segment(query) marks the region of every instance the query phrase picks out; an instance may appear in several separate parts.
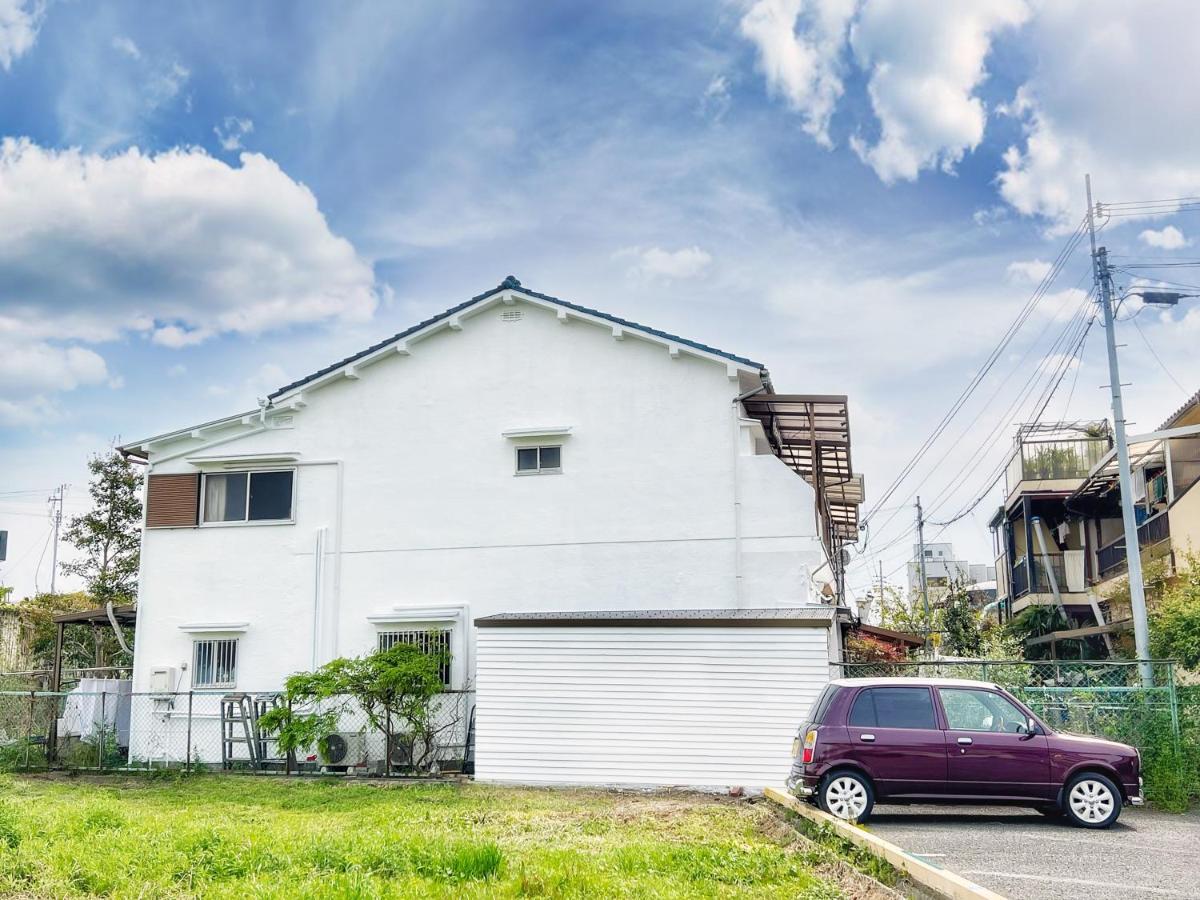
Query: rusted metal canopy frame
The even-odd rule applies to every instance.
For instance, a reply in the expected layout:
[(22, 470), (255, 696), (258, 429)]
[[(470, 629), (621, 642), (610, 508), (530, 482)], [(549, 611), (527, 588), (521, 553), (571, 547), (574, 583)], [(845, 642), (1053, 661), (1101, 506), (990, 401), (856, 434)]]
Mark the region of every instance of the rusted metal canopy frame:
[(760, 422), (775, 454), (815, 489), (818, 507), (828, 527), (825, 542), (832, 550), (835, 537), (839, 543), (856, 542), (858, 537), (858, 507), (863, 498), (862, 481), (853, 472), (847, 399), (845, 395), (803, 395), (759, 394), (742, 400), (746, 413)]

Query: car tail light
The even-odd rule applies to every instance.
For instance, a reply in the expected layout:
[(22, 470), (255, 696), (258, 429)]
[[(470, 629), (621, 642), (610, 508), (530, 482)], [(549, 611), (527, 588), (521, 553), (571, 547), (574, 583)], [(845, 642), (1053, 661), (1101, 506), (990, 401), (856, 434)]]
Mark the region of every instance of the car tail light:
[(814, 728), (806, 732), (803, 747), (802, 763), (807, 764), (812, 763), (815, 755), (815, 750), (817, 739), (817, 732)]

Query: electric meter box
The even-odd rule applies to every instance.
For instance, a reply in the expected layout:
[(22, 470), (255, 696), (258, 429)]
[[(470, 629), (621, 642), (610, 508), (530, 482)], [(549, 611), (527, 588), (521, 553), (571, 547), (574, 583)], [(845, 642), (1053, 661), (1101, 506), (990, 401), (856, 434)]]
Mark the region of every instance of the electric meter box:
[(151, 668), (149, 678), (149, 692), (159, 694), (172, 693), (176, 682), (175, 675), (175, 667), (163, 666)]

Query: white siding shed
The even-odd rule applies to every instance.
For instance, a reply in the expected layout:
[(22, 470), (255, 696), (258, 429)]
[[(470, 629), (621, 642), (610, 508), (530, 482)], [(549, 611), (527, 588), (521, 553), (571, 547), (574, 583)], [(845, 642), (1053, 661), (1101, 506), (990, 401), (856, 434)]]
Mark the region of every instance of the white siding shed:
[(483, 781), (599, 785), (685, 786), (716, 789), (740, 786), (752, 791), (783, 783), (790, 767), (790, 747), (797, 725), (828, 680), (834, 611), (829, 606), (787, 609), (678, 610), (577, 613), (508, 614), (477, 619), (476, 777)]

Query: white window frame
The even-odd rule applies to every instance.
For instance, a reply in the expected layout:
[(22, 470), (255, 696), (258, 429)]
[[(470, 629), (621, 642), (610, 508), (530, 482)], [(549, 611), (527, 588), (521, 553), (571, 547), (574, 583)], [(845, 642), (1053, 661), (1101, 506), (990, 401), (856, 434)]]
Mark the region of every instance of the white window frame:
[[(295, 516), (297, 488), (297, 467), (276, 467), (274, 468), (237, 469), (201, 473), (199, 523), (199, 527), (237, 527), (282, 525), (295, 524)], [(255, 474), (266, 474), (289, 472), (292, 476), (291, 503), (287, 519), (249, 519), (250, 487), (250, 477)], [(224, 521), (206, 521), (206, 508), (207, 480), (210, 475), (243, 475), (247, 476), (245, 511), (243, 520)]]
[[(517, 445), (514, 450), (514, 474), (518, 476), (525, 476), (555, 474), (563, 473), (562, 458), (563, 443), (545, 443), (543, 444)], [(524, 450), (536, 450), (538, 455), (538, 467), (534, 469), (523, 470), (519, 468), (520, 453)], [(559, 453), (559, 465), (555, 467), (543, 467), (541, 463), (542, 449), (557, 449)]]
[(374, 628), (373, 642), (367, 652), (378, 650), (380, 633), (389, 632), (443, 630), (450, 632), (450, 678), (446, 690), (463, 690), (467, 684), (471, 666), (469, 658), (469, 643), (467, 639), (469, 620), (467, 604), (451, 604), (423, 607), (399, 607), (367, 616), (367, 620)]
[[(442, 683), (445, 690), (453, 689), (455, 660), (454, 643), (454, 623), (444, 623), (443, 624), (419, 626), (380, 627), (376, 636), (377, 650), (389, 649), (397, 643), (414, 643), (428, 653), (431, 642), (429, 636), (435, 634), (445, 635), (444, 640), (445, 648), (451, 657), (444, 663)], [(425, 641), (409, 641), (401, 640), (402, 636), (419, 636), (423, 636)], [(393, 637), (386, 649), (383, 644), (386, 637)]]
[[(194, 638), (192, 642), (191, 677), (191, 688), (199, 690), (212, 690), (231, 689), (236, 687), (240, 652), (240, 638), (236, 636), (206, 636)], [(198, 663), (201, 645), (212, 645), (212, 670), (216, 674), (218, 654), (221, 652), (220, 645), (232, 646), (232, 679), (227, 681), (216, 681), (202, 682), (198, 681), (199, 667)]]

